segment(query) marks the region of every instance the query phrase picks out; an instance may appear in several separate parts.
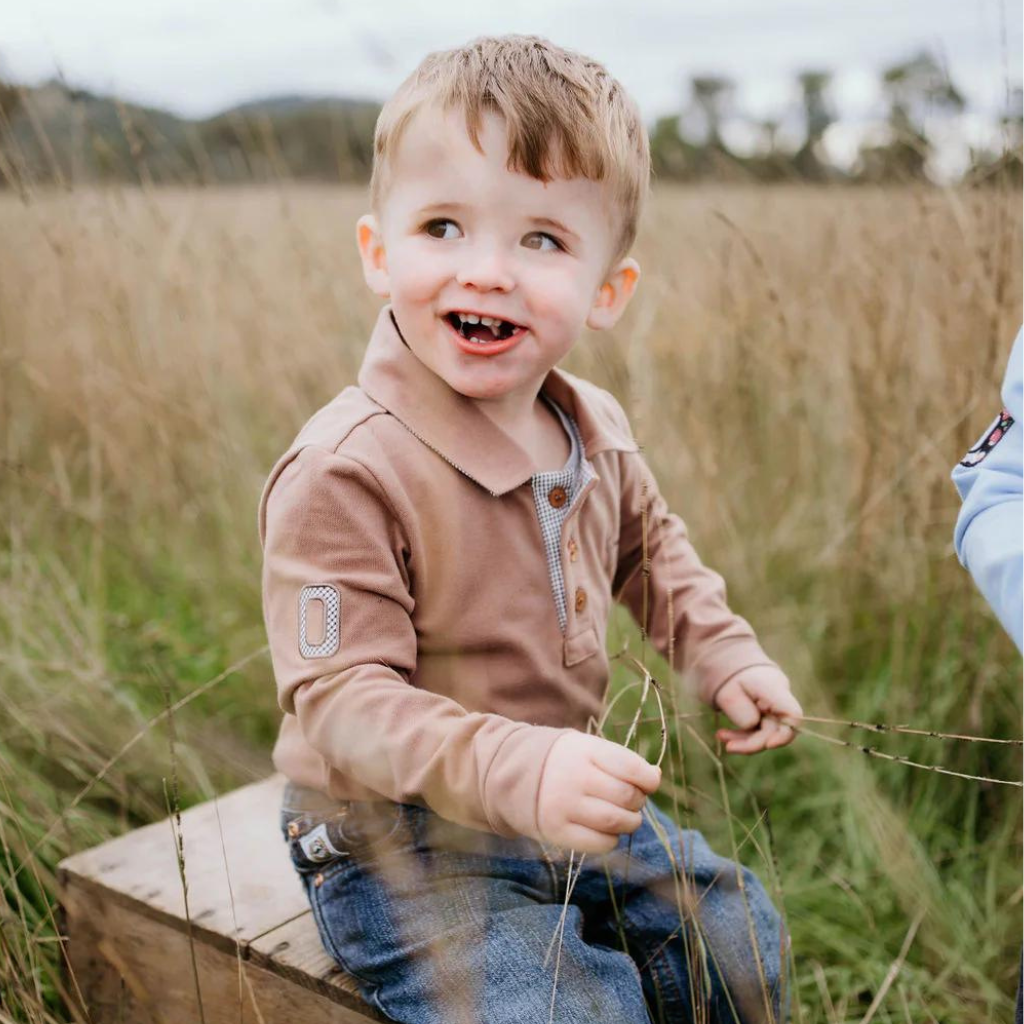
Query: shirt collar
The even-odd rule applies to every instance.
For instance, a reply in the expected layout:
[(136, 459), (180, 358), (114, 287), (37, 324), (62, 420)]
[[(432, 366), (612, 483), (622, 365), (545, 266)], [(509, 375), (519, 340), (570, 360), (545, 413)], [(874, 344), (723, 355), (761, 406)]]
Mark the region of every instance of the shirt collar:
[[(373, 331), (358, 376), (358, 384), (367, 395), (398, 419), (415, 437), (497, 497), (531, 480), (535, 466), (525, 450), (481, 411), (475, 401), (458, 393), (420, 361), (404, 341), (391, 315), (391, 306), (383, 307)], [(604, 450), (638, 451), (637, 444), (573, 382), (569, 375), (553, 367), (540, 388), (576, 422), (587, 459)]]
[(578, 438), (578, 431), (571, 417), (566, 414), (557, 403), (553, 401), (547, 393), (542, 390), (541, 397), (551, 409), (561, 424), (566, 435), (570, 442), (570, 454), (565, 464), (558, 470), (535, 473), (534, 477), (557, 476), (568, 475), (571, 479), (577, 476), (582, 457), (582, 446)]

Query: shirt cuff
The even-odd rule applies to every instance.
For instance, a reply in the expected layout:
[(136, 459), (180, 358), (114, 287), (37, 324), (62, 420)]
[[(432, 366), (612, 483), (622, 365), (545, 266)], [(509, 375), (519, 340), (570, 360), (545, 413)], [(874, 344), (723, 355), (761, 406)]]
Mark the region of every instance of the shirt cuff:
[(571, 729), (529, 725), (524, 723), (521, 728), (512, 732), (501, 744), (491, 761), (482, 783), (482, 798), (487, 821), (494, 832), (507, 838), (523, 835), (533, 839), (539, 839), (538, 812), (539, 789), (546, 761), (551, 749), (558, 738)]
[(776, 662), (767, 656), (756, 641), (744, 638), (718, 644), (698, 663), (690, 669), (696, 679), (697, 693), (702, 702), (714, 707), (718, 692), (738, 673), (747, 669), (761, 666), (779, 668)]

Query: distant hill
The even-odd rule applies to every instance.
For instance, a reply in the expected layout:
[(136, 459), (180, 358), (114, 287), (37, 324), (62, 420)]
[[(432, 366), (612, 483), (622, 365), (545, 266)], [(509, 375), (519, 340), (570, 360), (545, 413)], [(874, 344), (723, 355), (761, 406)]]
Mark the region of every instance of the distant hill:
[(262, 114), (283, 115), (314, 107), (327, 107), (348, 109), (363, 108), (371, 108), (379, 111), (380, 105), (372, 101), (328, 96), (309, 96), (296, 94), (292, 95), (264, 98), (247, 101), (225, 110), (215, 116), (223, 116), (231, 114), (242, 114), (257, 115)]
[[(190, 119), (51, 81), (30, 89), (0, 83), (0, 187), (110, 181), (183, 185), (277, 181), (286, 179), (351, 182), (367, 181), (372, 168), (373, 135), (380, 104), (369, 100), (288, 94), (245, 102), (205, 119)], [(963, 104), (939, 63), (926, 54), (884, 71), (882, 89), (890, 107), (888, 118), (865, 136), (853, 166), (835, 167), (821, 141), (835, 120), (826, 101), (830, 75), (821, 71), (799, 75), (807, 124), (803, 142), (782, 147), (778, 141), (779, 119), (746, 122), (764, 135), (760, 147), (745, 154), (729, 148), (720, 129), (732, 85), (728, 79), (706, 76), (693, 78), (693, 97), (687, 110), (701, 109), (706, 130), (703, 138), (691, 137), (684, 115), (659, 117), (649, 134), (655, 181), (866, 183), (929, 183), (934, 170), (930, 164), (936, 150), (918, 110), (928, 110), (932, 91)], [(967, 185), (1021, 187), (1022, 91), (1017, 87), (1000, 120), (1003, 143), (999, 150), (970, 150), (970, 164), (961, 180)]]
[(41, 86), (0, 92), (0, 179), (37, 183), (128, 181), (179, 184), (273, 180), (284, 177), (333, 181), (365, 181), (371, 170), (373, 130), (380, 106), (372, 101), (325, 97), (281, 96), (247, 102), (203, 120), (184, 119), (165, 111), (124, 102), (52, 81)]

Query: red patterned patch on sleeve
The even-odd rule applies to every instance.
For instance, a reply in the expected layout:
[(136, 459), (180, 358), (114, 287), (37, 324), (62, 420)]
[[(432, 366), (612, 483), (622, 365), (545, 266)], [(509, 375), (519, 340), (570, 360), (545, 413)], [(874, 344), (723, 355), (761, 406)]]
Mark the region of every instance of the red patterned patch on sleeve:
[(971, 448), (960, 462), (960, 466), (972, 467), (982, 462), (1015, 422), (1013, 418), (1006, 409), (1003, 409), (976, 445)]

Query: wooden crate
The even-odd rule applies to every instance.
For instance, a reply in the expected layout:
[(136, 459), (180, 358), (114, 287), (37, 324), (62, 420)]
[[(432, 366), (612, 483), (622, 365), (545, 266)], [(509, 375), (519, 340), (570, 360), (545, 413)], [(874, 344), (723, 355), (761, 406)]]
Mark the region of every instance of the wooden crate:
[(181, 813), (189, 917), (186, 921), (184, 892), (177, 861), (175, 833), (170, 819), (150, 825), (61, 861), (58, 874), (71, 969), (69, 988), (78, 992), (94, 1024), (129, 1022), (136, 1024), (217, 1024), (347, 1024), (387, 1020), (363, 1002), (351, 980), (324, 951), (302, 885), (292, 866), (277, 823), (284, 779), (277, 775)]

